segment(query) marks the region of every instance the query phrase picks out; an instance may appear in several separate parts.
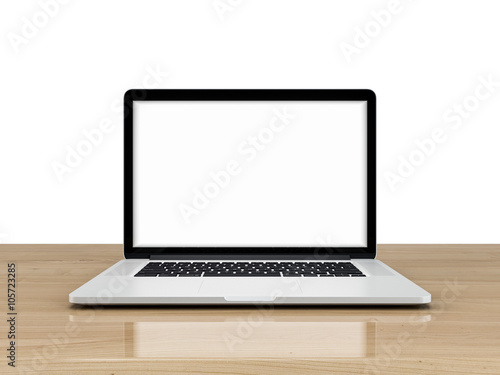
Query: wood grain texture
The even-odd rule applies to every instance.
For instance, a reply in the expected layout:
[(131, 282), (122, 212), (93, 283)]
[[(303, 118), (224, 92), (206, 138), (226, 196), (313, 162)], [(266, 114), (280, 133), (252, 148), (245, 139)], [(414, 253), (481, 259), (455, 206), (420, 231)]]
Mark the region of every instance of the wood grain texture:
[(122, 258), (122, 245), (0, 245), (1, 304), (4, 315), (0, 321), (0, 340), (2, 352), (7, 349), (7, 264), (15, 261), (17, 270), (17, 368), (11, 369), (4, 355), (0, 366), (0, 373), (85, 374), (164, 374), (391, 374), (500, 374), (500, 245), (380, 245), (378, 258), (430, 292), (434, 298), (432, 304), (421, 307), (286, 307), (265, 309), (254, 307), (227, 308), (223, 307), (117, 307), (97, 308), (72, 305), (67, 301), (69, 293)]

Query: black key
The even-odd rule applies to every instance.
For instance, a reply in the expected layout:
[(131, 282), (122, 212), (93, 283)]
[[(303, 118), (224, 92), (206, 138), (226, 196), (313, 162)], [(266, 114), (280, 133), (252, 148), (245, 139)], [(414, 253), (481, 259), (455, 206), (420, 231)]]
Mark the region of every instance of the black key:
[(181, 277), (201, 277), (202, 274), (200, 273), (182, 273), (177, 276)]
[(261, 274), (263, 273), (256, 274), (252, 273), (238, 274), (232, 274), (227, 273), (223, 274), (204, 274), (203, 277), (279, 277), (282, 275), (278, 274)]
[(173, 270), (171, 271), (165, 271), (160, 273), (160, 276), (174, 276), (174, 277), (178, 275), (178, 271), (173, 271)]
[(203, 277), (233, 277), (236, 275), (224, 274), (204, 274)]
[(207, 263), (203, 262), (194, 262), (193, 261), (192, 266), (197, 267), (205, 267)]
[(228, 272), (218, 271), (205, 271), (204, 276), (216, 276), (228, 274)]

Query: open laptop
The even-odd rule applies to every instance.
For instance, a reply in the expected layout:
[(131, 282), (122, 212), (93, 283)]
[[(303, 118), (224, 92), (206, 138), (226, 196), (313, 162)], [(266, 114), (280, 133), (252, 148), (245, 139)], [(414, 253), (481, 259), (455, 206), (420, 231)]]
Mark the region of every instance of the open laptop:
[(432, 301), (429, 293), (376, 259), (376, 97), (371, 90), (128, 90), (124, 97), (125, 143), (124, 259), (114, 265), (70, 294), (70, 302), (81, 304), (402, 304), (423, 304)]

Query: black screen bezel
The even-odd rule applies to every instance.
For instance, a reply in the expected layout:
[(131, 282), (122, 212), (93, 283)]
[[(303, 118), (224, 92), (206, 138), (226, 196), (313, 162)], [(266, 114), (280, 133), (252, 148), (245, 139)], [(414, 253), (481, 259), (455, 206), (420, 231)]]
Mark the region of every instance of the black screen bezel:
[[(220, 259), (275, 260), (334, 259), (347, 256), (354, 258), (374, 259), (376, 255), (376, 111), (376, 97), (373, 91), (365, 89), (131, 89), (124, 94), (124, 256), (128, 259), (135, 259), (157, 257), (167, 259)], [(224, 247), (133, 247), (133, 105), (133, 101), (367, 101), (367, 243), (367, 247)]]

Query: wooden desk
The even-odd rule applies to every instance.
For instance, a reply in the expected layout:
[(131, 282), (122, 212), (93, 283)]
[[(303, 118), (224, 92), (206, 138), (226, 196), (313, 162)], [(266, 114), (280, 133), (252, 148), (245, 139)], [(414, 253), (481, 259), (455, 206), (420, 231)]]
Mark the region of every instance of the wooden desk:
[[(100, 308), (73, 306), (68, 301), (68, 294), (122, 257), (122, 247), (118, 245), (2, 245), (0, 249), (2, 290), (0, 297), (3, 314), (0, 325), (1, 358), (0, 373), (101, 374), (179, 373), (186, 374), (440, 374), (500, 374), (500, 245), (428, 245), (380, 246), (379, 258), (433, 294), (433, 303), (423, 307), (377, 307), (289, 308), (259, 309), (255, 307), (225, 308), (114, 307)], [(7, 266), (9, 262), (16, 262), (17, 292), (17, 368), (13, 369), (7, 365)]]

